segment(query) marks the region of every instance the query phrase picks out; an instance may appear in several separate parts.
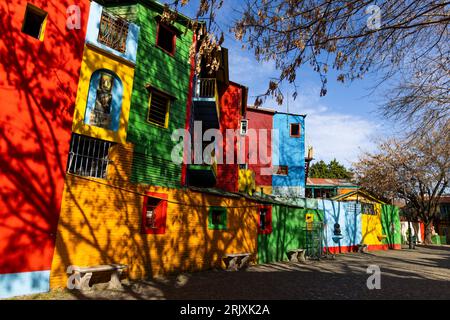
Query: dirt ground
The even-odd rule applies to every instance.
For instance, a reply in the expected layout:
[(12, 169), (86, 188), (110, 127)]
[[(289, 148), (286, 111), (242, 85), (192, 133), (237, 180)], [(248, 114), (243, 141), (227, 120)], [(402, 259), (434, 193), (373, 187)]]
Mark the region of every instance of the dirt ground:
[[(309, 261), (305, 264), (285, 262), (250, 266), (247, 270), (235, 272), (213, 270), (134, 282), (125, 281), (123, 291), (104, 290), (105, 285), (96, 285), (92, 291), (82, 292), (75, 290), (55, 290), (48, 293), (15, 298), (17, 299), (171, 299), (181, 300), (185, 299), (216, 300), (225, 299), (276, 300), (309, 299), (450, 299), (450, 246), (426, 246), (410, 250), (406, 247), (402, 250), (377, 251), (366, 253), (352, 253), (336, 255), (334, 259), (323, 259), (319, 261)], [(381, 271), (381, 289), (369, 290), (366, 283), (369, 276), (367, 269), (369, 265), (378, 265)]]

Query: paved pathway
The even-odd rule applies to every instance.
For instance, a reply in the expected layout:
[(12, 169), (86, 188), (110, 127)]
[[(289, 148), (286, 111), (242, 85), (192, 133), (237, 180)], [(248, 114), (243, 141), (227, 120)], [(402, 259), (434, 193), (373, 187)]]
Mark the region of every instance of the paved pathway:
[[(334, 259), (326, 259), (319, 261), (310, 261), (306, 264), (296, 264), (285, 262), (253, 266), (244, 271), (239, 272), (209, 271), (187, 274), (149, 281), (142, 281), (126, 285), (124, 292), (97, 290), (83, 295), (76, 291), (61, 291), (37, 296), (33, 298), (46, 299), (206, 299), (392, 299), (450, 299), (450, 246), (419, 247), (415, 250), (408, 249), (371, 252), (367, 254), (352, 253), (339, 255)], [(369, 275), (365, 271), (369, 265), (378, 265), (381, 270), (381, 290), (369, 290), (365, 284)]]

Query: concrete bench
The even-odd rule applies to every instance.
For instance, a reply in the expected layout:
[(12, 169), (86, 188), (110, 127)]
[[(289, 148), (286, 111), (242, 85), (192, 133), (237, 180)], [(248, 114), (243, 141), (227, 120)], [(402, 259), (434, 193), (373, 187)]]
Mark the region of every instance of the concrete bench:
[(89, 290), (92, 288), (89, 284), (90, 280), (94, 273), (101, 272), (106, 272), (111, 271), (111, 277), (108, 283), (108, 289), (121, 289), (122, 285), (120, 281), (120, 277), (122, 273), (127, 267), (126, 265), (116, 264), (112, 264), (108, 265), (101, 265), (84, 267), (74, 266), (69, 267), (67, 271), (69, 273), (73, 273), (75, 276), (75, 288), (82, 290)]
[(302, 263), (306, 261), (305, 256), (305, 250), (303, 249), (292, 249), (287, 251), (287, 256), (288, 254), (289, 261), (294, 262), (302, 262)]
[(249, 263), (252, 256), (252, 253), (238, 253), (236, 254), (225, 254), (223, 258), (224, 261), (226, 265), (226, 270), (232, 271), (236, 271), (243, 268), (247, 267)]

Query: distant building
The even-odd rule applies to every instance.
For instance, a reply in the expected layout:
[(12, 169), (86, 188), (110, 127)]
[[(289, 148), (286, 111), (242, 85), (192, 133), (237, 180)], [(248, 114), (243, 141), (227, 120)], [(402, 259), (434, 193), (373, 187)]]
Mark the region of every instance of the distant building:
[(355, 191), (358, 187), (357, 185), (347, 180), (343, 179), (336, 179), (314, 178), (307, 178), (306, 189), (305, 197), (310, 198), (331, 198), (338, 195), (344, 194), (351, 191)]

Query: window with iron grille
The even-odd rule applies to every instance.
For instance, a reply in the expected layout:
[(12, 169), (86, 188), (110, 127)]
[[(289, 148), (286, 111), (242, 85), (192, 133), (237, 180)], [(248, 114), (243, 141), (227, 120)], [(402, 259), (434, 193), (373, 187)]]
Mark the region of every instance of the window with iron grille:
[(111, 142), (105, 141), (73, 133), (71, 141), (67, 169), (68, 172), (82, 176), (85, 176), (106, 179), (107, 173), (107, 167), (111, 160), (109, 158), (109, 152), (112, 145), (115, 145)]
[(347, 202), (346, 204), (345, 202), (346, 211), (352, 213), (359, 213), (361, 209), (361, 205), (357, 203), (353, 202)]
[(288, 175), (288, 166), (284, 165), (280, 165), (277, 170), (276, 175), (284, 175), (284, 176)]
[(107, 46), (122, 53), (126, 53), (126, 44), (128, 35), (129, 23), (125, 20), (115, 16), (108, 12), (103, 9), (101, 17), (98, 38), (98, 42)]
[(168, 96), (155, 90), (150, 90), (150, 97), (149, 106), (148, 121), (154, 124), (164, 127), (168, 127), (168, 118), (169, 114), (170, 102), (171, 98)]
[(370, 203), (362, 203), (361, 206), (361, 213), (364, 214), (372, 215), (376, 215), (375, 207), (374, 204)]
[(158, 47), (167, 53), (171, 55), (174, 55), (175, 51), (176, 35), (174, 31), (168, 26), (162, 23), (159, 23), (156, 44), (157, 48)]

